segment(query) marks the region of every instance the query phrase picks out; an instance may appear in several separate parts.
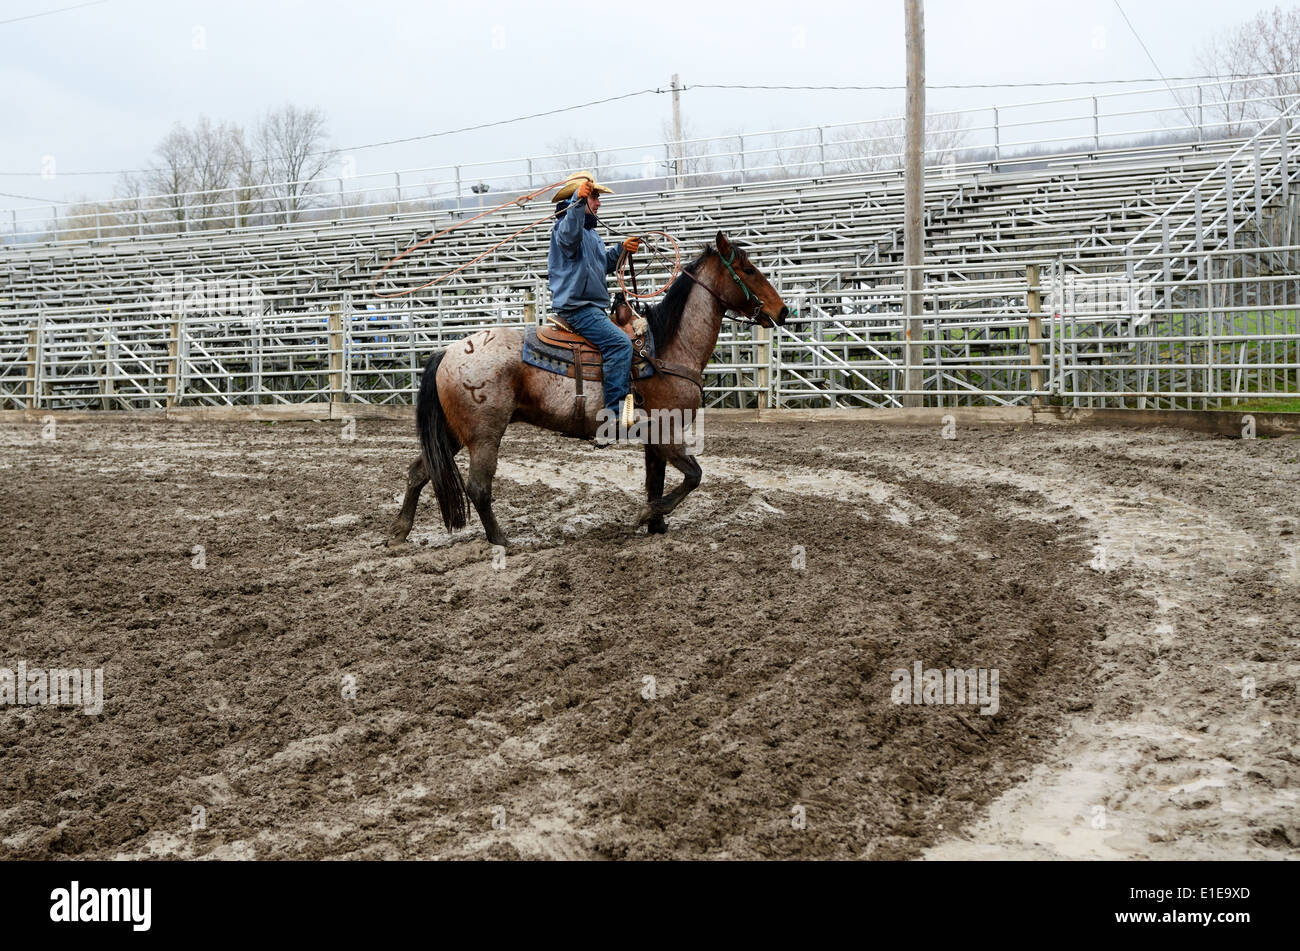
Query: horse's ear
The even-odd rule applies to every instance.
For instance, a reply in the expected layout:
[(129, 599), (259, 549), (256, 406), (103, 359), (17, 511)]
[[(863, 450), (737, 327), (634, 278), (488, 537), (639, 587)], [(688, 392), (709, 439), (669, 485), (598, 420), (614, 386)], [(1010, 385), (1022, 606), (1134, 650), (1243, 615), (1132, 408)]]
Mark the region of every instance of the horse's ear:
[(725, 257), (730, 257), (732, 253), (731, 244), (720, 229), (715, 238), (715, 245), (718, 251)]

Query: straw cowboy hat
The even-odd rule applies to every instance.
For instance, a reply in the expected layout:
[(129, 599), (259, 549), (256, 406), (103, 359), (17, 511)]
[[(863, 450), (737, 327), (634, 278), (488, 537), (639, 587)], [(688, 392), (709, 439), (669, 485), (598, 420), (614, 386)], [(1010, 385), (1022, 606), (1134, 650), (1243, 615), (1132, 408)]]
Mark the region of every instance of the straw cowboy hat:
[(593, 186), (593, 191), (597, 193), (612, 194), (612, 189), (596, 183), (593, 172), (586, 170), (582, 170), (571, 174), (559, 188), (551, 200), (557, 202), (568, 199), (576, 190), (580, 182), (584, 180), (592, 182)]

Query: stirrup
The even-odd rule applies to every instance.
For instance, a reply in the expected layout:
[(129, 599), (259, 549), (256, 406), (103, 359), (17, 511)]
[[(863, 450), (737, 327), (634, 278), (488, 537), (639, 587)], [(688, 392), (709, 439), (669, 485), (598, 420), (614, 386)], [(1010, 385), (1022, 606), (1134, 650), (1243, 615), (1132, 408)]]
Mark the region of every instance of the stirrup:
[(634, 394), (630, 391), (624, 399), (622, 409), (620, 420), (620, 425), (623, 430), (631, 429), (635, 425), (636, 420)]

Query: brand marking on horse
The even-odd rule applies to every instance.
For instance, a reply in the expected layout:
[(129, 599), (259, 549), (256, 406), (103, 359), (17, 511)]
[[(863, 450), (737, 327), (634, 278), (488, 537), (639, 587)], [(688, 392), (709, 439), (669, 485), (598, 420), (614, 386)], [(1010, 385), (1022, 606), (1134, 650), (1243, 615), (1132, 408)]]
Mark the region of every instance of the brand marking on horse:
[[(466, 355), (472, 355), (475, 351), (474, 337), (466, 338)], [(484, 347), (492, 340), (492, 330), (482, 331), (483, 343)]]
[[(505, 330), (493, 359), (442, 362), (448, 351), (437, 352), (430, 360), (442, 386), (421, 388), (415, 412), (421, 423), (421, 451), (407, 469), (407, 488), (389, 540), (397, 544), (407, 539), (422, 487), (431, 482), (440, 502), (444, 525), (450, 532), (465, 526), (471, 501), (491, 545), (504, 546), (507, 540), (491, 509), (490, 487), (497, 467), (497, 452), (506, 429), (517, 413), (521, 423), (526, 412), (539, 428), (591, 439), (600, 408), (584, 394), (582, 415), (575, 420), (573, 392), (560, 377), (539, 378), (519, 365), (518, 329)], [(669, 289), (673, 313), (665, 315), (662, 347), (669, 348), (678, 339), (677, 363), (656, 358), (655, 366), (661, 373), (681, 378), (670, 382), (657, 376), (644, 384), (646, 400), (665, 412), (697, 412), (703, 400), (703, 379), (695, 367), (704, 366), (717, 346), (722, 321), (732, 308), (723, 295), (730, 279), (745, 290), (746, 303), (736, 317), (774, 327), (782, 325), (791, 314), (778, 292), (752, 264), (743, 250), (732, 246), (720, 230), (713, 243), (700, 252), (694, 274), (674, 293)], [(703, 470), (688, 450), (685, 430), (671, 424), (666, 442), (661, 424), (655, 451), (646, 455), (646, 500), (635, 523), (655, 535), (667, 531), (666, 519), (699, 484)], [(439, 426), (454, 430), (455, 442), (468, 452), (474, 477), (472, 491), (457, 478), (451, 440), (435, 438)], [(476, 355), (495, 342), (495, 331), (475, 333), (461, 355)], [(664, 492), (664, 475), (669, 464), (680, 473), (684, 481), (670, 492)], [(470, 399), (445, 388), (457, 377)], [(489, 378), (477, 385), (464, 377), (469, 371)], [(555, 373), (548, 364), (537, 372)], [(701, 431), (690, 427), (697, 440)], [(602, 390), (593, 385), (593, 396)]]

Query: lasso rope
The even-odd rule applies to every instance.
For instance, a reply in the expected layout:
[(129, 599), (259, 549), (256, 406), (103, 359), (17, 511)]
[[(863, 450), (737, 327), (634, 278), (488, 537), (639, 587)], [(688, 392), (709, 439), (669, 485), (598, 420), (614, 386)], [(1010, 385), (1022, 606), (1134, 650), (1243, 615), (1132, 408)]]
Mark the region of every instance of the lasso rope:
[(372, 282), (372, 290), (380, 299), (391, 299), (409, 295), (437, 284), (473, 265), (508, 242), (550, 218), (553, 212), (525, 226), (488, 249), (470, 261), (441, 276), (416, 287), (392, 293), (381, 293), (376, 290), (381, 278), (396, 264), (415, 251), (439, 238), (482, 218), (513, 205), (521, 207), (538, 196), (565, 183), (567, 179), (546, 185), (524, 196), (504, 202), (499, 205), (456, 223), (419, 241), (405, 249), (380, 270)]
[(625, 282), (624, 275), (625, 266), (630, 262), (630, 255), (624, 254), (620, 259), (617, 273), (620, 290), (630, 299), (644, 300), (653, 298), (665, 293), (677, 277), (681, 269), (680, 246), (670, 234), (660, 231), (649, 231), (639, 236), (645, 244), (649, 245), (656, 257), (666, 261), (667, 257), (658, 250), (657, 242), (645, 242), (645, 238), (651, 236), (660, 236), (664, 238), (672, 245), (674, 258), (668, 280), (660, 287), (649, 293), (641, 294), (629, 290)]
[[(458, 222), (411, 245), (387, 263), (376, 275), (371, 285), (372, 292), (380, 299), (392, 299), (406, 296), (434, 286), (477, 263), (504, 245), (555, 216), (552, 211), (516, 231), (469, 261), (438, 277), (416, 287), (390, 293), (379, 292), (377, 288), (380, 281), (387, 272), (408, 255), (442, 237), (480, 219), (512, 206), (522, 207), (540, 195), (567, 183), (571, 179), (567, 178), (544, 186), (518, 198), (512, 199)], [(675, 240), (665, 232), (646, 232), (650, 235), (661, 235), (673, 244), (675, 258), (673, 271), (667, 283), (653, 293), (641, 295), (628, 294), (637, 299), (646, 299), (662, 293), (675, 279), (680, 268), (680, 251)], [(618, 273), (620, 288), (628, 293), (623, 281), (622, 266)]]

